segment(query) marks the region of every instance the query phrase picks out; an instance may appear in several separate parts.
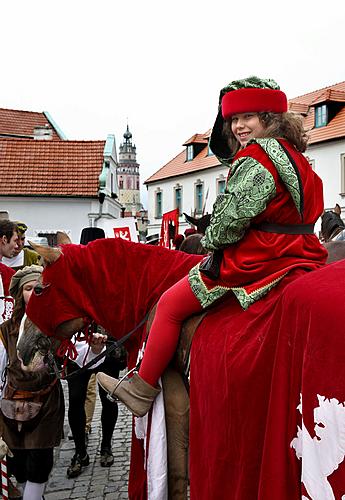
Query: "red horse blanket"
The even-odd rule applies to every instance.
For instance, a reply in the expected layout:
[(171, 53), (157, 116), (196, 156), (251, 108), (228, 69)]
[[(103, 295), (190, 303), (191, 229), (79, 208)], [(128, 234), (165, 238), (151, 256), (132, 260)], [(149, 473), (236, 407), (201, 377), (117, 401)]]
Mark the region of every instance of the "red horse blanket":
[(343, 499), (345, 494), (345, 337), (343, 315), (345, 296), (345, 260), (292, 280), (292, 275), (265, 298), (243, 312), (235, 301), (230, 299), (210, 312), (199, 328), (193, 342), (191, 365), (191, 443), (191, 498), (195, 500), (227, 499), (236, 500), (296, 500), (305, 499), (320, 500)]
[[(294, 271), (264, 298), (243, 311), (234, 297), (230, 296), (211, 309), (197, 331), (192, 345), (191, 362), (190, 478), (192, 500), (301, 500), (342, 500), (345, 496), (345, 340), (343, 314), (345, 299), (345, 260), (305, 274), (300, 270)], [(71, 245), (63, 248), (64, 254), (43, 272), (44, 289), (42, 294), (31, 298), (27, 314), (49, 335), (59, 321), (80, 315), (87, 315), (101, 324), (116, 337), (120, 337), (138, 323), (163, 292), (196, 264), (198, 258), (160, 248), (99, 239), (86, 247)], [(143, 459), (142, 443), (134, 438), (130, 477), (129, 496), (130, 500), (144, 500), (146, 496), (146, 480)], [(132, 364), (141, 339), (139, 335), (128, 344)]]

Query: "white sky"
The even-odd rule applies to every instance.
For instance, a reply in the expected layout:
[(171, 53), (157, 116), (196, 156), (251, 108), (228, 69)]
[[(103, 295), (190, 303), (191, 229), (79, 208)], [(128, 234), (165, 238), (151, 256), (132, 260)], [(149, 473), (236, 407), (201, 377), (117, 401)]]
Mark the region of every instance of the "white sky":
[(5, 0), (0, 3), (0, 107), (36, 111), (48, 111), (69, 139), (105, 139), (107, 134), (114, 133), (119, 147), (128, 120), (137, 150), (142, 182), (181, 151), (183, 142), (195, 133), (202, 133), (212, 126), (216, 114), (219, 90), (230, 81), (254, 74), (276, 79), (289, 98), (345, 80), (345, 0), (292, 0), (284, 2), (277, 0), (197, 0), (126, 0)]

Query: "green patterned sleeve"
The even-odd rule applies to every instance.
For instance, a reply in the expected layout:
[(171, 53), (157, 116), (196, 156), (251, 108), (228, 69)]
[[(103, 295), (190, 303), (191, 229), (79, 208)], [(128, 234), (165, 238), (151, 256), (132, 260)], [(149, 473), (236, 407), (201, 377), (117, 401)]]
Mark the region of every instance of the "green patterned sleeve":
[(276, 193), (276, 188), (274, 179), (271, 173), (260, 163), (256, 160), (250, 157), (243, 157), (236, 161), (232, 167), (234, 171), (228, 182), (225, 192), (218, 196), (214, 204), (210, 225), (201, 241), (204, 247), (208, 250), (215, 250), (223, 248), (240, 240), (249, 226), (252, 219), (264, 211), (267, 205), (274, 197)]

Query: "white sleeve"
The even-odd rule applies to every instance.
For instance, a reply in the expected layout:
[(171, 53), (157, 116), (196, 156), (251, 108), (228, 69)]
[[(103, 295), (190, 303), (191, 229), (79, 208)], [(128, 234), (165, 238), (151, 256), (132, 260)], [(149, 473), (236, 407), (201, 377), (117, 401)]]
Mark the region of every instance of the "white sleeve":
[[(94, 353), (93, 353), (88, 343), (87, 343), (83, 341), (77, 341), (75, 342), (75, 346), (77, 353), (77, 358), (73, 360), (79, 367), (83, 367), (86, 364), (91, 361), (96, 357), (99, 355)], [(93, 365), (89, 369), (94, 369), (95, 368), (104, 362), (105, 358), (106, 357), (103, 357)], [(107, 348), (104, 346), (101, 352), (103, 352)]]
[(3, 379), (5, 370), (8, 362), (8, 357), (7, 352), (2, 342), (0, 340), (0, 397), (1, 399), (3, 390), (4, 386), (4, 382)]

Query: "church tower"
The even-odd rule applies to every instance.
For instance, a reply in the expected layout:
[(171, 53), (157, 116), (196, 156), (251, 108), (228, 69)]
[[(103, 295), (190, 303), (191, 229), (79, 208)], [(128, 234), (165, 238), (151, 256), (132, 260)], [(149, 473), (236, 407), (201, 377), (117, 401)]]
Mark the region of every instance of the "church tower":
[(127, 124), (126, 132), (123, 135), (124, 141), (119, 148), (119, 160), (117, 170), (117, 175), (119, 186), (119, 202), (126, 208), (125, 212), (130, 212), (134, 215), (142, 209), (142, 206), (140, 202), (140, 184), (139, 165), (136, 161), (136, 146), (132, 142), (132, 135)]

